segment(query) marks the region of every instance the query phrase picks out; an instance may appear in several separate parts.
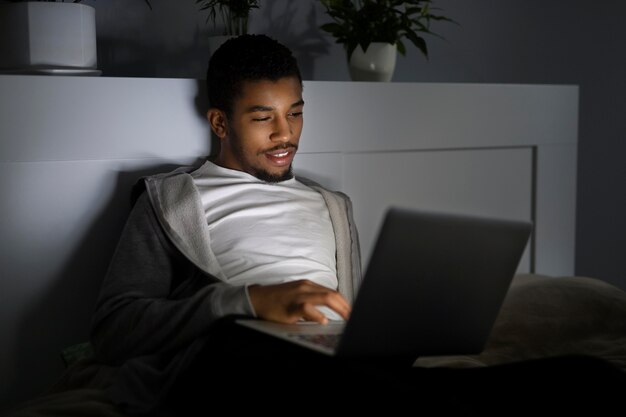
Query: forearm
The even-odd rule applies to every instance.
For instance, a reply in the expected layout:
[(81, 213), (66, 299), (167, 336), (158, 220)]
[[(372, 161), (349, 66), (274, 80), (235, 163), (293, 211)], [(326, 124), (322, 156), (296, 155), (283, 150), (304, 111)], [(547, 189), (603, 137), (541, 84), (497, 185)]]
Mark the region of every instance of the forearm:
[(97, 353), (100, 359), (108, 363), (119, 363), (128, 358), (142, 355), (175, 350), (186, 345), (206, 333), (212, 323), (216, 320), (229, 314), (253, 315), (244, 287), (235, 287), (225, 283), (217, 283), (206, 286), (188, 298), (176, 300), (153, 298), (141, 298), (129, 293), (109, 300), (109, 304), (101, 307), (111, 313), (94, 324), (92, 338)]

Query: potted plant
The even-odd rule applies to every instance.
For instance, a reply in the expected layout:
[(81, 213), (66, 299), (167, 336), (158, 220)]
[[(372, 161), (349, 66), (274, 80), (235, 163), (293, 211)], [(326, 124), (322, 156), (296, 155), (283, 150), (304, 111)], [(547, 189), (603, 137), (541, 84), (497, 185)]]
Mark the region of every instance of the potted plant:
[(321, 29), (333, 35), (337, 42), (345, 45), (352, 80), (389, 81), (395, 68), (396, 51), (406, 56), (406, 48), (403, 41), (407, 39), (412, 43), (428, 58), (428, 48), (422, 34), (437, 35), (429, 29), (432, 21), (444, 21), (453, 22), (452, 19), (433, 13), (436, 9), (431, 6), (433, 0), (320, 0), (326, 12), (334, 21), (321, 25)]
[(218, 28), (218, 21), (224, 25), (220, 34), (209, 36), (209, 47), (211, 55), (223, 42), (232, 37), (248, 33), (248, 23), (249, 15), (252, 9), (259, 8), (258, 0), (196, 0), (196, 4), (200, 4), (200, 11), (208, 10), (206, 22), (212, 22), (214, 30)]
[[(6, 73), (61, 74), (80, 74), (87, 75), (100, 73), (97, 68), (96, 27), (95, 10), (92, 6), (81, 4), (81, 0), (73, 0), (66, 2), (62, 0), (8, 0), (0, 4), (0, 71)], [(151, 10), (150, 0), (144, 0)]]
[(207, 22), (212, 21), (214, 28), (217, 28), (218, 14), (224, 24), (224, 29), (222, 35), (233, 36), (243, 35), (247, 33), (249, 15), (251, 10), (255, 8), (259, 8), (258, 0), (196, 0), (196, 4), (201, 4), (200, 10), (208, 10)]

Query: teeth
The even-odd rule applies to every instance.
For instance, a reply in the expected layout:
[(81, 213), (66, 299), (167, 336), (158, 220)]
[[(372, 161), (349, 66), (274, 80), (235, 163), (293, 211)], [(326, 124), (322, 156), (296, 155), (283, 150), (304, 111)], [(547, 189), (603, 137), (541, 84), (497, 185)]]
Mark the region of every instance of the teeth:
[(275, 157), (283, 157), (287, 155), (288, 153), (289, 152), (284, 152), (282, 153), (274, 154)]

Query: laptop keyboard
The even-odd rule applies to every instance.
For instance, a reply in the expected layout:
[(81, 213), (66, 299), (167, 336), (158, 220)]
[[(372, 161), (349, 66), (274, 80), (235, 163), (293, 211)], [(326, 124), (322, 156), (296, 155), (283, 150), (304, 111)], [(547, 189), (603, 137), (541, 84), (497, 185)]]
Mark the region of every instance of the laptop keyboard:
[(304, 341), (305, 341), (331, 349), (335, 349), (337, 347), (341, 334), (295, 334), (291, 333), (290, 337)]

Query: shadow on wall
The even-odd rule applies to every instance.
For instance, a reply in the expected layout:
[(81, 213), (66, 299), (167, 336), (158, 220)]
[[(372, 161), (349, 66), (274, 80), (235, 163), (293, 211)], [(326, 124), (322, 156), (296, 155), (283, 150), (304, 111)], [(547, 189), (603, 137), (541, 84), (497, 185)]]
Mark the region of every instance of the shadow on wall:
[[(175, 26), (171, 29), (147, 24), (145, 30), (154, 36), (148, 36), (145, 32), (138, 33), (135, 28), (99, 35), (98, 40), (98, 67), (104, 76), (119, 77), (140, 77), (205, 79), (209, 55), (209, 44), (208, 39), (212, 29), (209, 25), (198, 25), (194, 22), (195, 28)], [(264, 33), (280, 41), (291, 49), (298, 60), (303, 78), (311, 81), (314, 77), (314, 61), (321, 56), (328, 55), (331, 44), (319, 29), (314, 2), (310, 3), (307, 11), (305, 2), (266, 2), (257, 13), (259, 18), (254, 20), (255, 26), (250, 29), (250, 33)]]
[(196, 28), (193, 39), (187, 43), (148, 44), (140, 41), (124, 38), (98, 37), (98, 66), (104, 76), (121, 77), (185, 78), (205, 79), (209, 55), (208, 37), (206, 33)]
[[(265, 34), (276, 39), (291, 49), (298, 62), (303, 79), (312, 81), (314, 73), (314, 64), (316, 59), (321, 56), (327, 55), (331, 45), (319, 29), (315, 11), (314, 3), (311, 3), (309, 10), (306, 15), (306, 24), (298, 28), (294, 27), (292, 18), (302, 7), (301, 2), (292, 2), (287, 2), (287, 7), (278, 14), (275, 3), (265, 3), (261, 9), (263, 13), (262, 19), (266, 24)], [(299, 31), (295, 30), (303, 29)]]
[[(194, 103), (198, 115), (201, 119), (205, 120), (207, 124), (209, 123), (207, 117), (207, 112), (209, 108), (208, 97), (207, 84), (205, 80), (198, 79), (197, 82), (197, 92)], [(208, 156), (209, 158), (215, 156), (219, 153), (220, 145), (219, 139), (211, 129), (210, 132), (210, 153)]]

